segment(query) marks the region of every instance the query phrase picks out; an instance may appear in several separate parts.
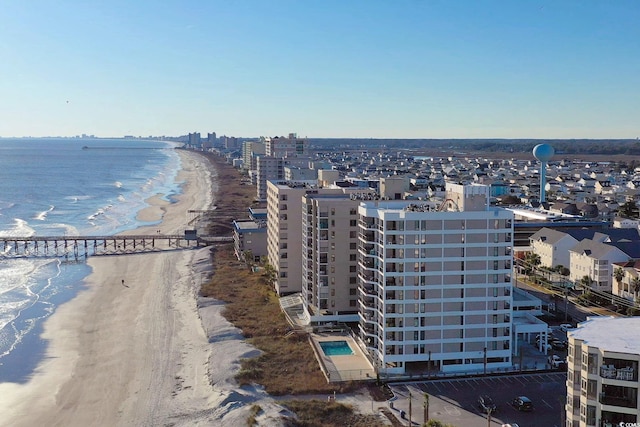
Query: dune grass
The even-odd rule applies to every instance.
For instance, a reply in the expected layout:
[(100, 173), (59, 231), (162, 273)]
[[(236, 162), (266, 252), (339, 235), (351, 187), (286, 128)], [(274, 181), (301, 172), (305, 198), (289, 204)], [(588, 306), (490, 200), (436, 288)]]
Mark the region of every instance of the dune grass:
[(296, 414), (296, 418), (291, 417), (285, 419), (285, 426), (290, 427), (341, 427), (345, 426), (356, 427), (381, 427), (386, 426), (378, 418), (371, 415), (358, 414), (351, 406), (335, 402), (330, 402), (318, 400), (293, 400), (283, 402), (283, 405)]
[(245, 264), (237, 260), (230, 244), (218, 248), (213, 256), (214, 274), (211, 281), (203, 284), (200, 292), (202, 296), (214, 297), (227, 303), (223, 315), (232, 323), (241, 330), (249, 343), (263, 352), (260, 356), (242, 361), (241, 369), (236, 378), (241, 385), (256, 383), (262, 385), (269, 394), (276, 395), (344, 392), (354, 388), (353, 384), (328, 384), (320, 369), (306, 334), (293, 334), (285, 336), (291, 329), (280, 308), (277, 296), (268, 283), (263, 273), (252, 272)]

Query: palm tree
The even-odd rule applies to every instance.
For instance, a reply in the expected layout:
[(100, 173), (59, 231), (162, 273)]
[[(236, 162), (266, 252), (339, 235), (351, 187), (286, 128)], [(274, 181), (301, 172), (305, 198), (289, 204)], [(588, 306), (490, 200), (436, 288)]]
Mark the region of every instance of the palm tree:
[(528, 252), (525, 258), (525, 261), (531, 266), (535, 268), (536, 267), (541, 263), (541, 259), (539, 255), (533, 252)]
[(640, 277), (634, 277), (631, 281), (631, 285), (633, 286), (633, 290), (635, 295), (636, 300), (638, 297), (639, 292), (640, 294)]
[(623, 269), (618, 267), (618, 268), (615, 269), (613, 275), (618, 284), (619, 289), (620, 288), (621, 282), (625, 275), (625, 273)]
[(581, 278), (580, 283), (586, 288), (590, 288), (593, 281), (590, 276), (586, 275)]
[(625, 274), (623, 269), (621, 268), (616, 268), (614, 271), (614, 277), (618, 283), (620, 283), (624, 277)]
[(539, 255), (533, 252), (528, 252), (525, 257), (524, 259), (525, 265), (525, 274), (530, 275), (533, 271), (534, 273), (537, 266), (541, 264), (541, 259)]

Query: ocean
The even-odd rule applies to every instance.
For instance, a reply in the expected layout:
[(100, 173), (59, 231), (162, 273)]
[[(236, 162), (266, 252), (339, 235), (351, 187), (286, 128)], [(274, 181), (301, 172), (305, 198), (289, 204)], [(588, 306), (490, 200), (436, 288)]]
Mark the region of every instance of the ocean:
[[(170, 142), (114, 139), (30, 139), (0, 139), (0, 236), (110, 235), (150, 224), (136, 220), (137, 213), (148, 205), (145, 200), (159, 194), (169, 202), (180, 192), (180, 183), (175, 181), (181, 166), (179, 157), (174, 148), (176, 144)], [(62, 259), (48, 258), (27, 258), (11, 259), (2, 256), (4, 248), (0, 245), (0, 382), (26, 382), (44, 355), (47, 343), (40, 338), (44, 320), (54, 312), (57, 306), (72, 298), (82, 287), (84, 278), (91, 272), (85, 263), (69, 263)]]

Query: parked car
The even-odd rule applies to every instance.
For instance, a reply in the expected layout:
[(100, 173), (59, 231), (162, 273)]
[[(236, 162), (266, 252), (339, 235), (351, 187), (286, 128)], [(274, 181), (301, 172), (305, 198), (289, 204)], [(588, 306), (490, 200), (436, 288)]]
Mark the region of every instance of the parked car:
[(565, 324), (560, 324), (560, 330), (564, 332), (565, 332), (570, 329), (573, 329), (573, 325), (572, 324), (564, 323)]
[(519, 427), (519, 425), (515, 423), (510, 423), (512, 424), (502, 424), (502, 426), (500, 427)]
[(481, 395), (478, 399), (478, 403), (481, 410), (485, 413), (495, 413), (497, 407), (496, 405), (490, 396), (486, 395)]
[(554, 356), (550, 356), (548, 359), (549, 364), (554, 368), (558, 368), (560, 365), (565, 364), (566, 364), (566, 361), (559, 356), (557, 355), (552, 355)]
[(531, 400), (527, 397), (525, 396), (519, 396), (515, 398), (514, 398), (511, 403), (512, 406), (519, 411), (523, 411), (527, 412), (533, 410), (533, 404)]
[(568, 348), (568, 344), (564, 341), (556, 339), (555, 339), (551, 341), (552, 348), (555, 350), (565, 350)]

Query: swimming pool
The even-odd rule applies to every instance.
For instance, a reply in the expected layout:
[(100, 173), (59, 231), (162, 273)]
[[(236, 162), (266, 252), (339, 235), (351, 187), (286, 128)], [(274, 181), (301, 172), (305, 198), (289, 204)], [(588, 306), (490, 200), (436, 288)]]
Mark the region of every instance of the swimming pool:
[(347, 341), (342, 340), (340, 341), (326, 341), (318, 342), (323, 351), (327, 356), (347, 355), (353, 355), (354, 353)]

